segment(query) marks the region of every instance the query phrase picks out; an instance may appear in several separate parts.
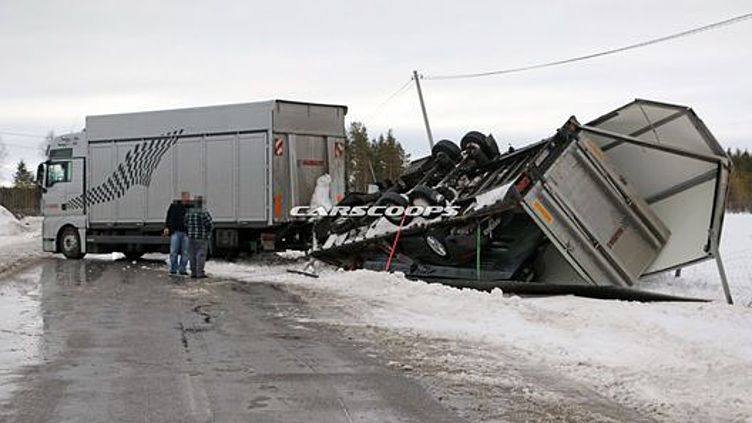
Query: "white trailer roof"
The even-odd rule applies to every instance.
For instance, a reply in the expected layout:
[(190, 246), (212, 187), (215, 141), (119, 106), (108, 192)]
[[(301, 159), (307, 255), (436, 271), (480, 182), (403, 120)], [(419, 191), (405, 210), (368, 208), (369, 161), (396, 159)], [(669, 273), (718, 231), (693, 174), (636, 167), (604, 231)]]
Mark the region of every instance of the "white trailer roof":
[(344, 136), (344, 117), (347, 110), (346, 106), (310, 103), (282, 100), (271, 100), (258, 102), (141, 112), (90, 116), (86, 118), (86, 132), (88, 141), (96, 141), (149, 138), (179, 131), (184, 136), (192, 135), (273, 130), (277, 132), (290, 132), (320, 135)]

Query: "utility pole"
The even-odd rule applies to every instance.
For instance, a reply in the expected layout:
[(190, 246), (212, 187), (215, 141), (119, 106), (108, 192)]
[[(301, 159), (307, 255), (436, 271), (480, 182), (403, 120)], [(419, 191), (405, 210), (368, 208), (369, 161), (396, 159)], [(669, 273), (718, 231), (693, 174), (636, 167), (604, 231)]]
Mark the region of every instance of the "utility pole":
[(434, 145), (432, 133), (429, 122), (420, 83), (420, 77), (417, 70), (413, 70), (413, 79), (415, 82), (422, 112), (424, 122), (429, 143), (431, 149), (432, 151)]

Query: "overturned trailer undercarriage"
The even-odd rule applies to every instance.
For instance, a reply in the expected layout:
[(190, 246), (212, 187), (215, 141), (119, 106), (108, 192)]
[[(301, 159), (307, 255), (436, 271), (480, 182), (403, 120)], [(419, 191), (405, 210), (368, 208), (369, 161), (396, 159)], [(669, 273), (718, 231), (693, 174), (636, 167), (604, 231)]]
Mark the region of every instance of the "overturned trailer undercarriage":
[[(496, 281), (633, 287), (642, 276), (681, 267), (709, 258), (717, 258), (728, 301), (730, 297), (717, 248), (722, 225), (731, 162), (713, 136), (690, 108), (638, 99), (583, 126), (572, 116), (551, 138), (501, 154), (492, 136), (470, 131), (458, 145), (448, 140), (438, 141), (430, 156), (413, 162), (393, 186), (374, 194), (349, 194), (337, 206), (420, 207), (430, 213), (386, 217), (360, 216), (334, 216), (318, 220), (315, 229), (316, 241), (311, 254), (318, 259), (350, 269), (398, 270), (410, 277), (432, 280), (477, 280), (487, 285)], [(454, 213), (430, 212), (434, 207), (449, 207)]]

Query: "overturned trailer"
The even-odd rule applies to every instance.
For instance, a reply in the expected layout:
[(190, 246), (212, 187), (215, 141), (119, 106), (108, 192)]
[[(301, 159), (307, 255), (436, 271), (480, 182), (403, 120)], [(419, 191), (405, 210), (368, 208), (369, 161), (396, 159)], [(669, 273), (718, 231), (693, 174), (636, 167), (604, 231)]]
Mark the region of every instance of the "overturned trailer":
[[(438, 141), (430, 156), (413, 162), (396, 183), (384, 191), (371, 194), (350, 193), (338, 204), (341, 208), (374, 206), (406, 211), (400, 216), (345, 215), (328, 217), (317, 222), (313, 257), (344, 267), (400, 271), (411, 277), (429, 280), (479, 280), (488, 283), (504, 281), (601, 286), (633, 287), (642, 276), (683, 267), (709, 258), (716, 258), (727, 298), (731, 301), (718, 251), (731, 165), (726, 153), (693, 110), (688, 107), (639, 99), (584, 125), (572, 117), (552, 136), (526, 147), (501, 153), (493, 137), (470, 131), (458, 145), (448, 140)], [(423, 210), (418, 216), (407, 210)]]

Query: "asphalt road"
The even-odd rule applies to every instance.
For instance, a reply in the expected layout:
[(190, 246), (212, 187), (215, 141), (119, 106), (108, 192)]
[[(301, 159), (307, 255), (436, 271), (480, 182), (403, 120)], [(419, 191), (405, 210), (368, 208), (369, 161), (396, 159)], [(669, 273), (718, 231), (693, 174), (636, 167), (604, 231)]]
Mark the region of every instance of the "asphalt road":
[(312, 324), (302, 325), (283, 316), (304, 312), (301, 302), (270, 284), (245, 284), (213, 280), (201, 283), (168, 277), (161, 263), (136, 263), (87, 260), (71, 261), (49, 258), (10, 276), (0, 276), (0, 422), (274, 422), (459, 421), (457, 417), (428, 395), (420, 385), (366, 354), (343, 335)]

